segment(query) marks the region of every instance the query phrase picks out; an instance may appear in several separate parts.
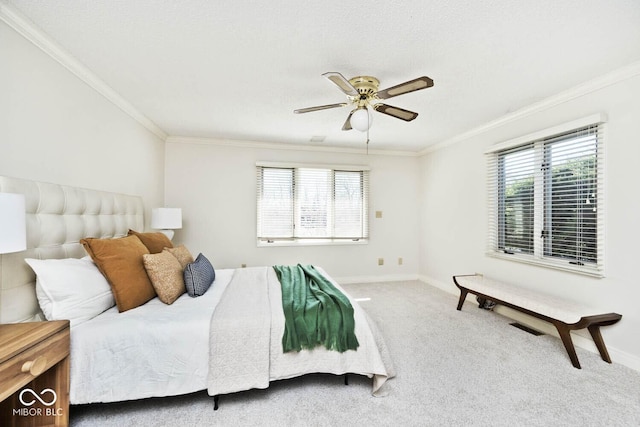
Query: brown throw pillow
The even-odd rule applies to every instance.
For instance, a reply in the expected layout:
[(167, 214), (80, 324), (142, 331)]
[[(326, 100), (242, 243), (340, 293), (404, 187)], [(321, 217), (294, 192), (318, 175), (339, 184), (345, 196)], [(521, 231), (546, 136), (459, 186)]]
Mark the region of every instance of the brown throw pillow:
[(194, 258), (187, 248), (183, 244), (173, 248), (166, 248), (163, 250), (172, 254), (180, 263), (183, 269), (190, 263), (194, 262)]
[(85, 238), (80, 241), (111, 286), (117, 306), (120, 312), (135, 308), (154, 298), (156, 294), (144, 267), (142, 255), (150, 252), (137, 236), (133, 235), (127, 237), (112, 239)]
[(160, 253), (166, 247), (172, 248), (173, 246), (171, 242), (168, 237), (164, 234), (160, 232), (152, 232), (140, 233), (133, 230), (129, 230), (128, 233), (129, 236), (134, 235), (138, 237), (141, 241), (147, 248), (151, 254)]
[(159, 299), (166, 304), (171, 304), (181, 295), (186, 292), (183, 276), (183, 269), (179, 261), (170, 252), (164, 251), (157, 254), (146, 254), (142, 255), (145, 268)]

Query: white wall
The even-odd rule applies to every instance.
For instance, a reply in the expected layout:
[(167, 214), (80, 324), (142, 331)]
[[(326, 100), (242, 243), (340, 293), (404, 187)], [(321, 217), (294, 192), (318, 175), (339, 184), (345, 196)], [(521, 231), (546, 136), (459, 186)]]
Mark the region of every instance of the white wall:
[[(0, 20), (0, 175), (140, 195), (144, 198), (148, 224), (150, 207), (166, 205), (184, 208), (184, 228), (176, 233), (176, 242), (183, 242), (194, 252), (204, 252), (218, 268), (303, 262), (318, 264), (343, 281), (422, 277), (431, 283), (454, 292), (451, 275), (476, 271), (583, 302), (610, 306), (624, 316), (619, 324), (605, 328), (603, 332), (613, 358), (640, 370), (640, 340), (636, 339), (640, 324), (640, 282), (635, 268), (640, 258), (640, 229), (636, 225), (640, 204), (636, 181), (628, 179), (640, 158), (640, 146), (634, 126), (640, 116), (640, 76), (631, 78), (491, 129), (421, 157), (365, 155), (302, 150), (271, 150), (216, 141), (210, 144), (176, 142), (166, 143)], [(491, 258), (484, 256), (486, 222), (484, 150), (492, 144), (598, 112), (608, 114), (606, 161), (606, 279), (597, 279)], [(371, 165), (370, 243), (366, 245), (257, 248), (255, 239), (255, 161), (287, 161), (308, 163), (363, 164)], [(373, 211), (383, 210), (383, 219), (374, 219)], [(384, 267), (376, 264), (381, 256), (386, 260)], [(403, 257), (404, 265), (398, 266), (397, 257)]]
[(147, 219), (150, 207), (162, 205), (163, 200), (164, 142), (45, 53), (0, 20), (0, 130), (0, 175), (143, 196)]
[[(416, 231), (418, 224), (417, 183), (419, 174), (417, 157), (369, 155), (293, 149), (274, 149), (254, 148), (248, 143), (234, 145), (221, 140), (209, 143), (167, 142), (166, 186), (166, 206), (183, 208), (183, 229), (176, 232), (174, 242), (183, 242), (195, 254), (202, 252), (217, 268), (235, 268), (244, 263), (249, 266), (300, 263), (310, 263), (322, 266), (333, 276), (343, 281), (354, 280), (373, 280), (382, 276), (389, 278), (418, 277), (418, 241)], [(287, 247), (257, 247), (256, 239), (256, 161), (286, 161), (304, 163), (370, 165), (370, 243), (366, 245), (343, 245)], [(374, 211), (383, 211), (382, 219), (375, 219)], [(377, 258), (385, 258), (384, 266), (377, 266)], [(398, 265), (398, 257), (403, 257), (403, 265)]]
[[(618, 324), (603, 328), (602, 332), (612, 357), (616, 361), (640, 370), (640, 341), (637, 337), (640, 329), (640, 285), (638, 265), (640, 258), (640, 229), (637, 225), (640, 211), (639, 179), (632, 174), (637, 172), (640, 155), (640, 141), (636, 130), (640, 112), (640, 77), (637, 72), (635, 77), (627, 78), (574, 99), (499, 125), (488, 127), (486, 131), (425, 155), (420, 162), (422, 189), (421, 193), (420, 274), (427, 281), (452, 292), (456, 289), (452, 282), (451, 275), (477, 272), (592, 305), (609, 307), (624, 316)], [(605, 113), (608, 117), (605, 138), (605, 187), (606, 201), (605, 234), (606, 278), (598, 279), (485, 256), (487, 219), (485, 158), (483, 152), (493, 144), (587, 116), (595, 113)]]

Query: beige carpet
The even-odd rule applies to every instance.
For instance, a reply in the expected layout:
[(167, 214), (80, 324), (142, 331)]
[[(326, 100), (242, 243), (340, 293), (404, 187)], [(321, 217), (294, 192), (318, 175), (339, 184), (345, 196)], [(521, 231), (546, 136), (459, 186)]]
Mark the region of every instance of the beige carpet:
[[(375, 320), (386, 338), (398, 375), (384, 386), (390, 394), (382, 399), (370, 396), (371, 379), (350, 376), (350, 385), (344, 386), (342, 376), (316, 375), (272, 383), (269, 389), (249, 391), (220, 397), (220, 410), (213, 412), (213, 400), (204, 392), (181, 396), (111, 404), (72, 406), (71, 426), (283, 426), (398, 426), (640, 426), (640, 373), (615, 363), (607, 364), (596, 354), (577, 348), (582, 370), (573, 368), (559, 338), (548, 336), (535, 336), (509, 325), (510, 320), (466, 302), (461, 312), (456, 311), (457, 297), (419, 282), (394, 282), (377, 284), (345, 285), (346, 290), (355, 297), (371, 299), (360, 303)], [(605, 342), (608, 334), (603, 327)]]

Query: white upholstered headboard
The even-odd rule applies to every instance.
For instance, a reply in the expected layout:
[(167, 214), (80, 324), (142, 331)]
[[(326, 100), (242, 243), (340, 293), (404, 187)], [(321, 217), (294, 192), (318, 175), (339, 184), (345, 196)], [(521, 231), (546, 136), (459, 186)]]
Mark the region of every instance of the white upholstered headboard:
[(125, 236), (129, 229), (140, 231), (144, 229), (143, 205), (141, 197), (72, 187), (0, 176), (0, 192), (24, 194), (26, 201), (27, 251), (0, 255), (0, 323), (11, 323), (38, 320), (44, 320), (37, 301), (35, 290), (35, 274), (23, 259), (28, 258), (46, 259), (53, 258), (79, 258), (87, 255), (79, 241), (85, 237), (109, 238)]

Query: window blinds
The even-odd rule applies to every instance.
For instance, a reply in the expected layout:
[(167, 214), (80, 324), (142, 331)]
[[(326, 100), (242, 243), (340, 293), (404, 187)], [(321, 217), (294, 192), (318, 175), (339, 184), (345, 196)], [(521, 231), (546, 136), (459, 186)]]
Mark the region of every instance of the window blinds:
[(258, 167), (257, 173), (258, 203), (258, 237), (263, 237), (269, 239), (293, 238), (294, 214), (293, 216), (294, 198), (294, 169), (270, 168), (264, 168)]
[(596, 123), (488, 153), (488, 194), (489, 208), (488, 253), (511, 256), (515, 259), (602, 276), (604, 269), (604, 234), (603, 183), (604, 145), (603, 124)]
[(293, 166), (295, 167), (257, 165), (257, 237), (260, 242), (272, 242), (286, 240), (350, 240), (357, 241), (368, 238), (368, 198), (369, 176), (368, 170), (351, 168), (344, 170), (323, 167)]

